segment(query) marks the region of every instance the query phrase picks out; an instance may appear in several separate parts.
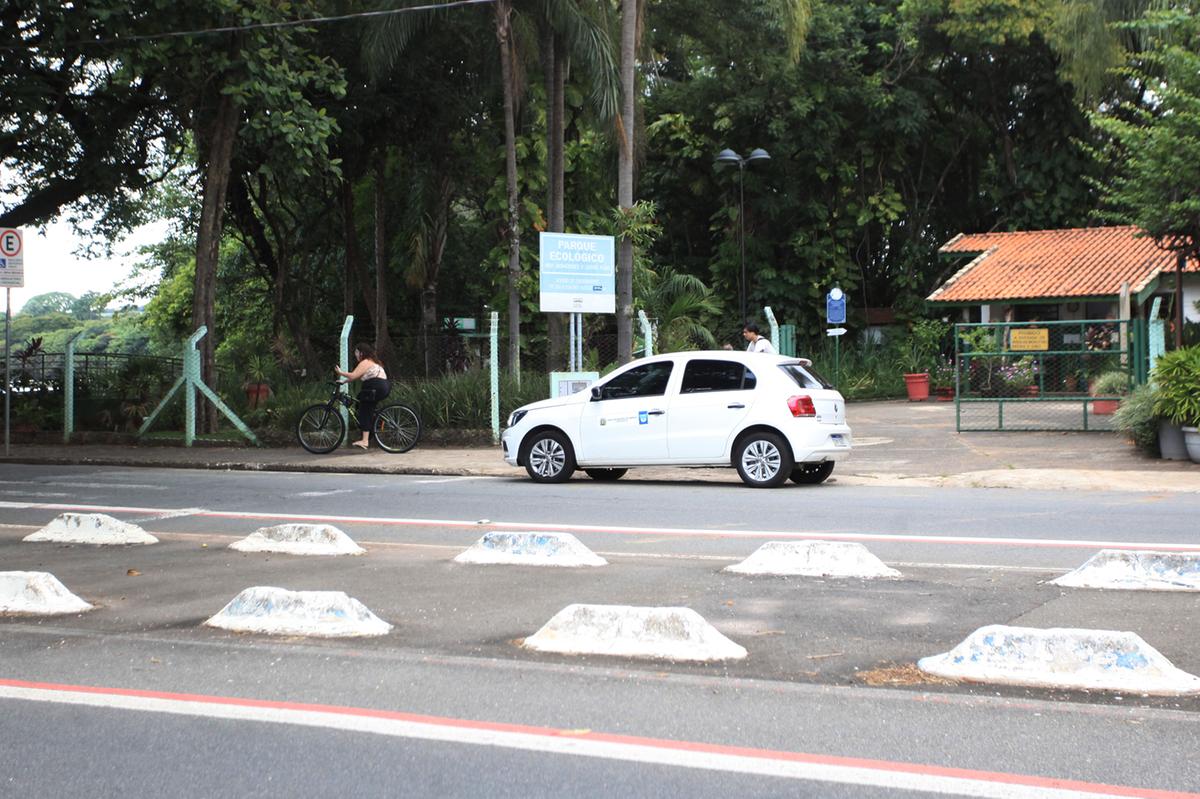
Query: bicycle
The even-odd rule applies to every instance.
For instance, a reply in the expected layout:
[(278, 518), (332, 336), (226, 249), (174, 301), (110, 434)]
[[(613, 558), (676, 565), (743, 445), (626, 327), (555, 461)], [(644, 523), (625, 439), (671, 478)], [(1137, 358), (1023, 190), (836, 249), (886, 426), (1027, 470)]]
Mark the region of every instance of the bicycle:
[[(304, 449), (315, 454), (326, 454), (340, 446), (346, 437), (347, 425), (338, 406), (344, 406), (356, 424), (358, 399), (338, 390), (345, 384), (335, 381), (327, 381), (333, 387), (331, 397), (327, 402), (312, 405), (305, 410), (298, 421), (296, 431), (298, 441)], [(422, 430), (421, 419), (412, 408), (401, 403), (393, 403), (377, 410), (372, 432), (375, 439), (386, 452), (403, 453), (409, 451), (418, 441)]]

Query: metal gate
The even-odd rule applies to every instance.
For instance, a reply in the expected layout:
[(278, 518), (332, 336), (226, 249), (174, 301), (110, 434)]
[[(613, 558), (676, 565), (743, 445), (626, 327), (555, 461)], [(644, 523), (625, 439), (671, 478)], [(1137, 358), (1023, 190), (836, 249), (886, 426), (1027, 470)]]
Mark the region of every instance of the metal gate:
[(1112, 416), (1122, 396), (1147, 380), (1145, 320), (1115, 320), (1109, 319), (1035, 322), (961, 323), (954, 327), (956, 427), (958, 431), (1088, 431), (1113, 429)]

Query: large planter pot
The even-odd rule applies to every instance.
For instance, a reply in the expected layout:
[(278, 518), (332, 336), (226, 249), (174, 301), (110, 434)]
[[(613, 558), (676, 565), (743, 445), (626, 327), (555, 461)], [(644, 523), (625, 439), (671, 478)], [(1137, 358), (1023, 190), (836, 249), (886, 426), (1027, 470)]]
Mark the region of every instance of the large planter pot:
[(1188, 456), (1183, 433), (1181, 427), (1165, 420), (1159, 420), (1159, 447), (1162, 458), (1170, 460), (1187, 460)]
[(909, 401), (922, 401), (927, 400), (929, 396), (930, 378), (929, 373), (913, 373), (904, 375), (908, 397)]
[(245, 386), (248, 408), (255, 409), (265, 405), (271, 394), (271, 389), (268, 383), (247, 383)]
[(1186, 451), (1192, 462), (1196, 463), (1200, 463), (1200, 430), (1195, 427), (1181, 427)]
[(1093, 400), (1092, 405), (1092, 413), (1095, 415), (1112, 415), (1118, 410), (1120, 400)]

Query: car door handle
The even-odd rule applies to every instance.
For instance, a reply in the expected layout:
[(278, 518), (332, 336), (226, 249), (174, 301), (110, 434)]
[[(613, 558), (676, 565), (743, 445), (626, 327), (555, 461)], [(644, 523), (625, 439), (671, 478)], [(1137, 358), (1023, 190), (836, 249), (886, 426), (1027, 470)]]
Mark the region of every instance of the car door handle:
[(726, 406), (729, 409), (744, 409), (745, 405), (741, 403), (732, 403)]
[(653, 416), (658, 416), (666, 414), (664, 410), (655, 409), (648, 411), (648, 415)]

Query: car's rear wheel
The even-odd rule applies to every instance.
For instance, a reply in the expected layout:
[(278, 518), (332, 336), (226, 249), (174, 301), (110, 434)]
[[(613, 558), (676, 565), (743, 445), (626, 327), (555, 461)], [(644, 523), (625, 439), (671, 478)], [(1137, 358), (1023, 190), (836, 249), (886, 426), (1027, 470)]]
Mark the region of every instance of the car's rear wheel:
[(779, 486), (788, 479), (793, 470), (794, 463), (790, 449), (779, 434), (767, 432), (751, 433), (740, 439), (735, 448), (735, 464), (741, 478), (746, 485), (757, 488), (770, 488)]
[(576, 464), (571, 444), (565, 435), (555, 430), (547, 430), (532, 434), (526, 447), (523, 459), (527, 473), (535, 482), (550, 483), (564, 482), (570, 478), (575, 470)]
[(611, 481), (616, 481), (626, 474), (628, 470), (623, 468), (592, 468), (583, 470), (593, 480), (606, 482)]
[(817, 463), (803, 463), (797, 464), (792, 472), (790, 479), (796, 484), (815, 485), (823, 482), (832, 474), (834, 467), (834, 460)]

